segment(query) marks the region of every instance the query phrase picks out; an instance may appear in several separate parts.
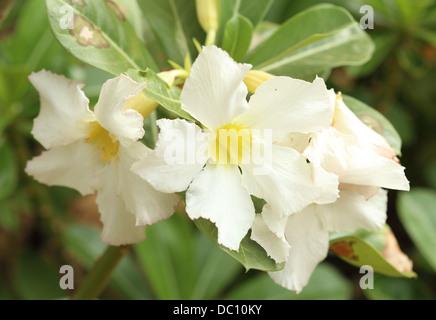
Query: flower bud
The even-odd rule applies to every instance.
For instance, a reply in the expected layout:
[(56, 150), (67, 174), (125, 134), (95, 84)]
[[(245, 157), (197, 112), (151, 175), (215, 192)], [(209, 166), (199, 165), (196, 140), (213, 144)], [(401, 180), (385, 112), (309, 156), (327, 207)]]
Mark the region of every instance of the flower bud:
[(249, 93), (255, 93), (255, 90), (264, 82), (274, 77), (276, 77), (275, 76), (266, 72), (258, 70), (252, 70), (247, 73), (247, 74), (243, 80), (248, 89)]

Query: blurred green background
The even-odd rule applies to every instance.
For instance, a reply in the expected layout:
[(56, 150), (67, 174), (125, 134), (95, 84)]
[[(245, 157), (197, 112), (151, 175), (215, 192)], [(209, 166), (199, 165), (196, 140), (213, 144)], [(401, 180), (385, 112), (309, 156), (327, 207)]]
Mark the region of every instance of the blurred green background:
[[(116, 270), (101, 299), (436, 299), (436, 167), (436, 0), (373, 0), (361, 1), (275, 0), (265, 19), (272, 23), (281, 23), (304, 9), (319, 3), (331, 3), (346, 7), (359, 22), (363, 14), (358, 11), (363, 4), (371, 5), (375, 11), (375, 28), (367, 31), (377, 45), (372, 59), (362, 66), (335, 68), (330, 74), (328, 86), (364, 101), (385, 115), (397, 129), (403, 141), (401, 160), (412, 188), (410, 193), (389, 192), (388, 223), (394, 232), (403, 251), (413, 260), (418, 279), (392, 278), (380, 275), (375, 277), (373, 290), (361, 290), (359, 286), (359, 269), (346, 264), (332, 254), (316, 269), (308, 286), (298, 295), (275, 285), (267, 274), (255, 271), (244, 272), (242, 267), (205, 238), (187, 218), (177, 212), (171, 219), (147, 228), (147, 241), (134, 246)], [(86, 83), (85, 91), (92, 103), (96, 101), (101, 85), (110, 75), (84, 64), (67, 53), (56, 41), (49, 27), (44, 0), (19, 0), (14, 3), (8, 16), (0, 26), (0, 299), (59, 299), (71, 295), (72, 291), (59, 289), (59, 270), (62, 265), (73, 265), (76, 289), (105, 246), (99, 239), (99, 216), (93, 197), (82, 198), (74, 191), (64, 188), (43, 186), (24, 174), (24, 168), (28, 160), (43, 150), (31, 135), (32, 122), (39, 110), (39, 97), (27, 79), (31, 72), (46, 69)], [(143, 35), (152, 33), (145, 25)], [(159, 51), (157, 43), (152, 43), (155, 51)]]

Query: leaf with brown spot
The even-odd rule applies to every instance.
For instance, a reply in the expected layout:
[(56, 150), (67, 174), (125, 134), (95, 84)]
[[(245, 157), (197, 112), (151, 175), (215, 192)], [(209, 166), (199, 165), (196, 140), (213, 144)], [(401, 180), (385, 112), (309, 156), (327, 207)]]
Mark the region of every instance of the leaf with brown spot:
[[(148, 68), (157, 71), (156, 63), (144, 44), (138, 37), (129, 20), (123, 21), (119, 18), (122, 11), (121, 7), (117, 6), (118, 10), (114, 13), (115, 7), (104, 1), (75, 1), (72, 7), (70, 0), (46, 0), (46, 4), (49, 22), (55, 36), (62, 46), (75, 57), (82, 61), (116, 76), (130, 69), (143, 70)], [(61, 22), (66, 19), (64, 7), (68, 7), (67, 13), (73, 15), (74, 19), (73, 30), (66, 29)]]
[[(411, 262), (401, 251), (398, 246), (390, 228), (388, 226), (377, 232), (359, 231), (353, 234), (341, 233), (333, 234), (330, 239), (330, 250), (343, 260), (352, 265), (359, 267), (366, 265), (370, 266), (377, 272), (389, 276), (398, 277), (414, 278), (418, 276), (412, 270), (412, 266)], [(381, 247), (379, 241), (380, 239), (385, 241)], [(378, 246), (381, 250), (375, 248)]]
[(81, 15), (76, 14), (74, 17), (74, 25), (73, 29), (70, 29), (70, 34), (77, 39), (77, 43), (83, 46), (87, 46), (90, 45), (100, 49), (103, 48), (109, 48), (110, 46), (109, 42), (103, 37), (101, 30), (95, 28), (91, 22)]

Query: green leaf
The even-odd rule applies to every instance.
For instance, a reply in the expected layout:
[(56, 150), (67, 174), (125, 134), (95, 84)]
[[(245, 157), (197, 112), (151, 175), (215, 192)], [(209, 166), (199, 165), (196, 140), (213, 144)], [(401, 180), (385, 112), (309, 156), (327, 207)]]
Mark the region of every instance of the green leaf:
[(58, 299), (66, 295), (65, 291), (60, 289), (59, 282), (62, 275), (59, 273), (59, 269), (51, 264), (39, 253), (29, 251), (21, 254), (18, 260), (18, 268), (15, 274), (14, 283), (14, 287), (21, 299), (28, 300), (35, 300)]
[(322, 263), (317, 266), (312, 275), (307, 286), (298, 294), (288, 290), (276, 284), (267, 274), (263, 273), (255, 276), (251, 279), (246, 280), (240, 285), (233, 289), (225, 298), (231, 300), (319, 300), (343, 300), (350, 299), (352, 292), (351, 283), (344, 278), (335, 268), (326, 263)]
[[(63, 242), (67, 251), (81, 264), (89, 270), (95, 262), (105, 250), (106, 245), (102, 243), (98, 232), (92, 228), (69, 223), (63, 235)], [(125, 255), (113, 273), (109, 283), (110, 287), (116, 290), (116, 292), (126, 299), (150, 299), (150, 295), (138, 266), (135, 263), (131, 255)]]
[(253, 27), (252, 23), (248, 19), (241, 15), (237, 14), (228, 21), (226, 25), (222, 47), (222, 49), (226, 50), (234, 60), (238, 61), (238, 62), (242, 60), (247, 52), (250, 45), (253, 33)]
[(146, 240), (135, 245), (134, 249), (137, 256), (155, 296), (158, 299), (187, 299), (192, 291), (195, 281), (197, 275), (194, 268), (195, 256), (193, 231), (195, 231), (190, 224), (186, 222), (184, 218), (176, 214), (170, 218), (148, 227), (146, 231)]
[(181, 104), (180, 99), (181, 89), (176, 86), (169, 87), (167, 83), (159, 77), (156, 73), (149, 69), (142, 71), (130, 69), (125, 73), (134, 80), (140, 82), (147, 82), (147, 86), (143, 91), (146, 96), (151, 99), (159, 103), (163, 107), (169, 111), (182, 118), (193, 121), (193, 118), (186, 112), (181, 109)]
[(396, 278), (392, 278), (381, 275), (374, 275), (374, 288), (369, 290), (364, 290), (364, 294), (370, 299), (375, 300), (433, 300), (436, 298), (429, 287), (422, 281), (417, 281), (414, 279)]
[(19, 223), (19, 219), (20, 217), (16, 211), (12, 210), (12, 208), (9, 203), (3, 200), (0, 200), (0, 228), (2, 228), (8, 231), (15, 231), (18, 229)]
[(348, 12), (343, 8), (331, 5), (320, 5), (302, 12), (287, 21), (270, 37), (253, 51), (246, 60), (256, 68), (277, 75), (293, 76), (298, 78), (313, 79), (316, 74), (320, 74), (327, 70), (338, 66), (351, 65), (358, 65), (368, 61), (375, 47), (370, 38)]
[(233, 282), (241, 270), (239, 264), (217, 248), (200, 233), (192, 224), (190, 220), (176, 212), (171, 218), (148, 227), (146, 231), (146, 240), (134, 246), (137, 255), (150, 284), (157, 299), (214, 299), (228, 286)]
[(205, 236), (222, 250), (239, 262), (244, 266), (246, 270), (255, 269), (265, 271), (277, 271), (283, 269), (284, 263), (277, 264), (274, 260), (268, 257), (266, 251), (256, 242), (250, 239), (250, 231), (241, 242), (238, 252), (231, 250), (219, 244), (217, 240), (218, 231), (214, 223), (206, 219), (201, 218), (193, 221)]
[(436, 272), (436, 256), (435, 252), (436, 244), (436, 193), (434, 190), (421, 188), (416, 188), (408, 193), (403, 192), (399, 194), (397, 205), (399, 216), (404, 227), (421, 254)]
[[(64, 48), (74, 56), (79, 59), (95, 67), (117, 76), (131, 68), (138, 69), (144, 69), (149, 68), (157, 70), (155, 63), (145, 46), (137, 36), (134, 29), (126, 19), (118, 4), (111, 0), (79, 1), (72, 5), (65, 0), (46, 0), (49, 21), (55, 36)], [(69, 29), (69, 21), (73, 28)]]
[(16, 189), (18, 176), (17, 173), (16, 161), (12, 150), (7, 144), (3, 144), (5, 145), (0, 146), (0, 173), (1, 171), (0, 178), (0, 199), (7, 197), (13, 193)]
[(224, 252), (218, 248), (204, 236), (201, 232), (197, 232), (196, 242), (197, 250), (196, 250), (198, 258), (197, 259), (196, 272), (197, 276), (195, 285), (190, 296), (190, 299), (215, 299), (221, 296), (223, 291), (229, 286), (231, 286), (241, 273), (242, 269), (240, 264), (230, 257)]
[(196, 14), (195, 1), (191, 0), (142, 0), (138, 2), (147, 21), (154, 33), (167, 57), (164, 59), (169, 59), (183, 66), (187, 54), (191, 57), (191, 60), (196, 57), (198, 53), (192, 40), (196, 38), (199, 42), (204, 43), (205, 34), (198, 22)]
[(359, 267), (366, 265), (368, 265), (372, 267), (374, 271), (388, 276), (397, 277), (415, 278), (417, 276), (413, 271), (404, 273), (400, 271), (393, 265), (384, 258), (378, 250), (364, 239), (356, 235), (345, 235), (337, 234), (330, 237), (330, 250), (343, 260), (352, 265)]
[(400, 136), (396, 130), (390, 122), (379, 112), (373, 108), (358, 100), (350, 96), (342, 95), (343, 100), (346, 105), (356, 114), (359, 119), (375, 131), (385, 137), (388, 142), (397, 153), (397, 154), (401, 156), (401, 151), (402, 141)]
[(398, 36), (396, 34), (386, 33), (378, 33), (374, 35), (373, 34), (372, 38), (374, 42), (375, 48), (374, 54), (370, 60), (364, 64), (359, 66), (352, 66), (348, 67), (348, 70), (353, 77), (364, 77), (369, 75), (379, 68), (381, 64), (385, 61), (392, 52), (394, 47), (398, 40)]
[(219, 22), (219, 28), (217, 32), (217, 39), (216, 43), (221, 46), (223, 42), (225, 30), (227, 26), (228, 21), (235, 17), (235, 16), (239, 14), (245, 17), (250, 21), (254, 28), (260, 23), (267, 13), (273, 2), (273, 0), (220, 0), (220, 4), (219, 11), (220, 9)]

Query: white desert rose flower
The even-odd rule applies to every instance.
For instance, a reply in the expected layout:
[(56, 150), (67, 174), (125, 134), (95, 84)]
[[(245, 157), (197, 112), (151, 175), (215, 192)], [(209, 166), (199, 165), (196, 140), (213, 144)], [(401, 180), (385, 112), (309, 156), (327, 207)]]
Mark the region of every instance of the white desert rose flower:
[(143, 117), (136, 111), (124, 108), (128, 99), (135, 96), (144, 89), (145, 83), (137, 83), (123, 75), (107, 81), (102, 88), (99, 99), (92, 112), (89, 108), (89, 101), (81, 89), (84, 85), (44, 70), (33, 74), (28, 78), (40, 94), (41, 107), (39, 115), (34, 121), (32, 134), (48, 150), (28, 162), (26, 172), (40, 182), (45, 184), (69, 187), (77, 190), (83, 195), (97, 193), (97, 202), (103, 223), (102, 240), (111, 245), (120, 245), (136, 243), (145, 238), (144, 226), (169, 217), (178, 201), (178, 197), (157, 191), (145, 181), (129, 170), (133, 163), (147, 156), (150, 150), (137, 140), (144, 136)]
[[(273, 144), (274, 141), (281, 141), (289, 132), (313, 133), (330, 127), (333, 113), (329, 95), (323, 80), (318, 78), (312, 83), (285, 77), (276, 77), (261, 85), (247, 103), (247, 87), (242, 81), (252, 65), (237, 63), (224, 51), (214, 46), (204, 48), (194, 63), (181, 95), (182, 108), (203, 126), (183, 120), (159, 120), (160, 133), (155, 150), (131, 168), (157, 189), (166, 193), (186, 191), (186, 211), (191, 219), (205, 218), (215, 223), (218, 230), (218, 243), (237, 251), (241, 241), (250, 229), (255, 218), (255, 210), (250, 195), (264, 199), (284, 215), (298, 212), (321, 197), (323, 190), (315, 185), (311, 167), (299, 152), (291, 148)], [(325, 174), (324, 179), (332, 178), (337, 190), (337, 176)], [(180, 150), (184, 156), (171, 158)], [(196, 159), (189, 159), (194, 154)]]
[[(299, 292), (306, 286), (313, 271), (319, 262), (325, 259), (329, 246), (329, 231), (348, 231), (353, 232), (361, 228), (372, 231), (379, 230), (386, 223), (387, 199), (387, 191), (381, 188), (409, 190), (409, 183), (404, 174), (405, 168), (400, 165), (395, 152), (385, 138), (364, 124), (344, 103), (340, 96), (335, 96), (334, 91), (329, 91), (334, 111), (332, 125), (321, 132), (293, 139), (295, 135), (288, 136), (281, 144), (296, 146), (307, 157), (311, 164), (315, 177), (320, 170), (325, 177), (324, 170), (337, 176), (339, 181), (339, 198), (333, 202), (329, 201), (325, 203), (319, 202), (308, 206), (301, 211), (290, 216), (285, 216), (267, 204), (264, 208), (262, 214), (257, 216), (252, 229), (252, 239), (262, 245), (270, 256), (277, 262), (287, 261), (283, 270), (269, 273), (276, 282), (285, 288)], [(321, 178), (318, 183), (326, 185)], [(302, 141), (308, 142), (302, 145)]]

